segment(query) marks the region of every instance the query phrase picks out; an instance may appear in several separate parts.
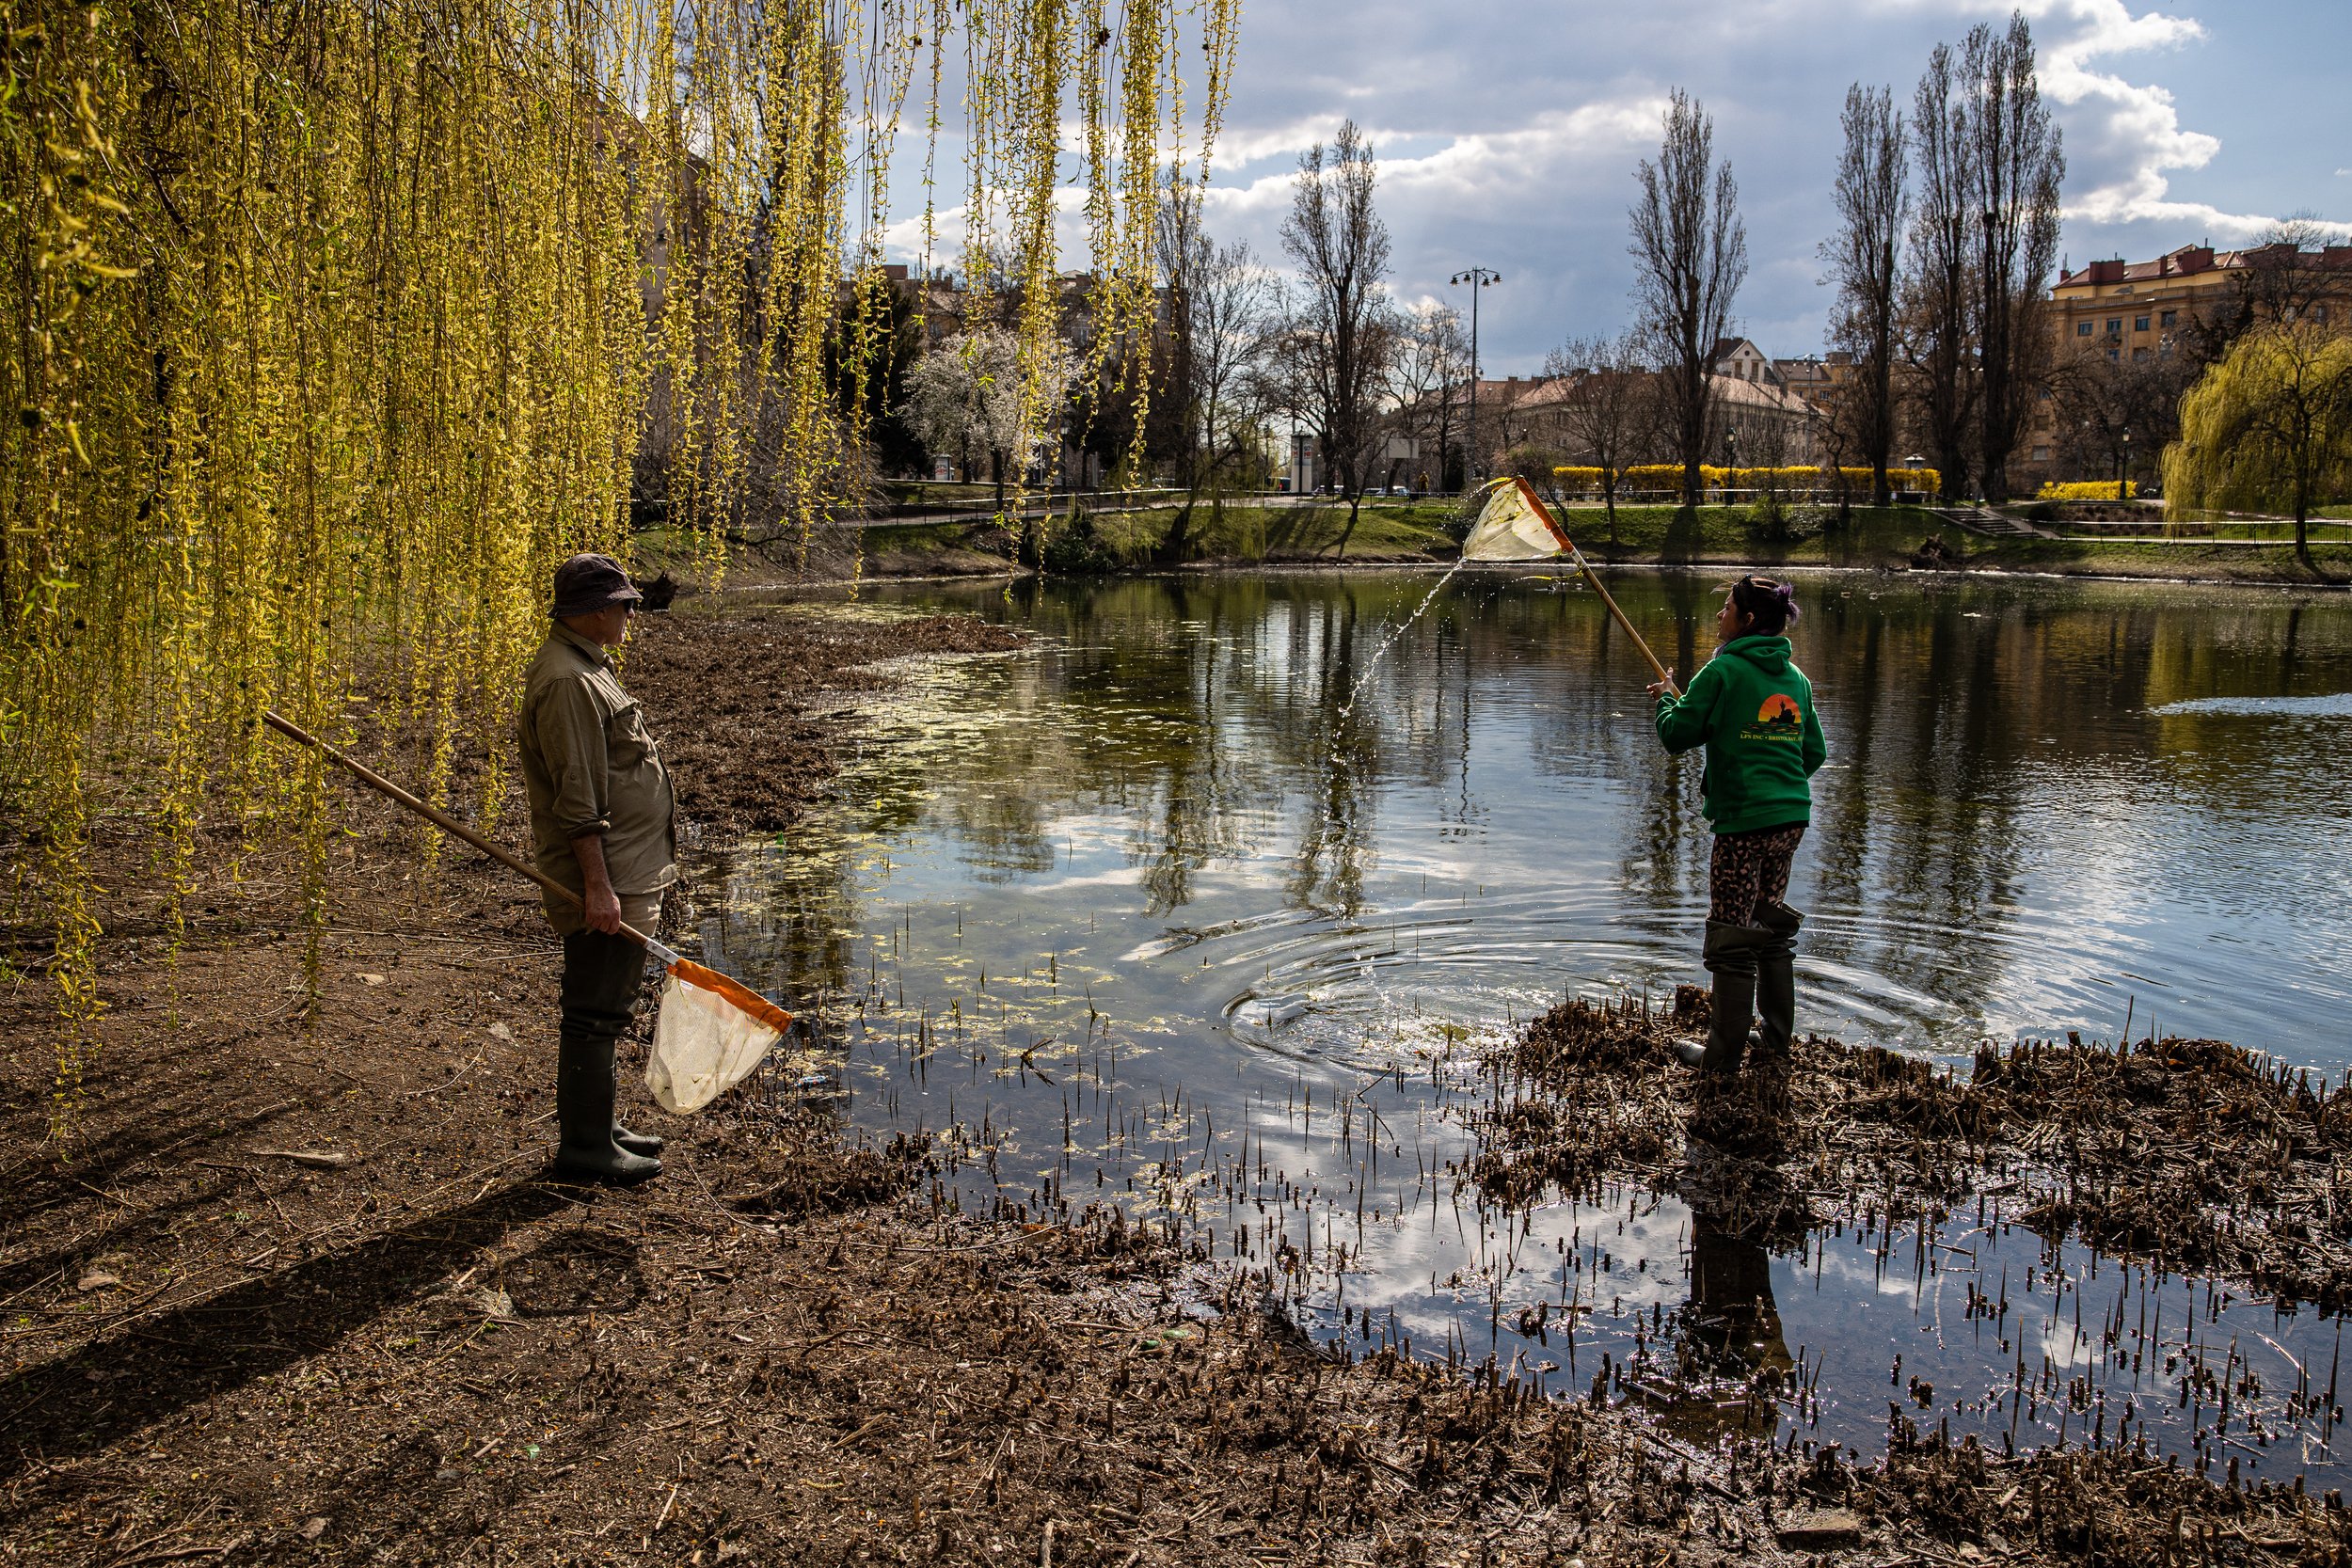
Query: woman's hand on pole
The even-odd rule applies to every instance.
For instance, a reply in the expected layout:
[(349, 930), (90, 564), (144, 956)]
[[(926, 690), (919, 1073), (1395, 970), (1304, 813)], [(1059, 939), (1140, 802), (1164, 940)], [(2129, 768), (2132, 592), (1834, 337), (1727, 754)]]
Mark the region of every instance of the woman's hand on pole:
[(1678, 687), (1674, 678), (1673, 673), (1670, 669), (1661, 680), (1650, 684), (1645, 689), (1652, 698), (1669, 694), (1679, 695)]

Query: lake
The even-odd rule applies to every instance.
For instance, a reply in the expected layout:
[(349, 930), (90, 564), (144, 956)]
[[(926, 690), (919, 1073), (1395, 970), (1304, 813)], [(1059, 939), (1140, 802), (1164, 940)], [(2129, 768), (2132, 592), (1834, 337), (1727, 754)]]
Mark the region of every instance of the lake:
[[(1035, 641), (1018, 653), (922, 667), (871, 712), (830, 802), (787, 836), (732, 847), (702, 935), (726, 967), (819, 1016), (822, 1049), (804, 1068), (860, 1132), (935, 1137), (963, 1206), (1047, 1217), (1113, 1201), (1264, 1280), (1312, 1331), (1534, 1375), (1550, 1388), (1641, 1399), (1669, 1364), (1789, 1374), (1804, 1391), (1771, 1403), (1681, 1400), (1671, 1415), (1694, 1438), (1760, 1421), (1867, 1450), (1883, 1439), (1890, 1407), (2017, 1444), (2131, 1433), (2204, 1463), (2239, 1457), (2260, 1477), (2341, 1477), (2331, 1422), (2280, 1398), (2331, 1357), (2337, 1322), (2044, 1243), (1998, 1218), (1913, 1232), (1836, 1226), (1772, 1258), (1712, 1234), (1677, 1200), (1631, 1190), (1504, 1216), (1458, 1185), (1475, 1050), (1565, 996), (1668, 995), (1698, 969), (1708, 846), (1695, 758), (1665, 758), (1650, 729), (1646, 664), (1590, 592), (1541, 566), (871, 587), (879, 610), (954, 610), (1023, 626)], [(1799, 954), (1800, 1027), (1958, 1060), (1985, 1038), (2158, 1032), (2230, 1039), (2334, 1078), (2352, 1066), (2352, 886), (2344, 842), (2352, 731), (2352, 599), (2175, 586), (1825, 573), (1802, 578), (1795, 656), (1812, 678), (1831, 751), (1788, 897), (1810, 914)], [(1716, 576), (1626, 573), (1612, 587), (1661, 657), (1687, 675), (1711, 648)], [(2226, 1426), (2185, 1378), (2223, 1365), (2271, 1394), (2241, 1397)], [(1999, 1276), (2013, 1308), (1996, 1323), (1962, 1307)], [(1538, 1300), (1566, 1314), (1532, 1335), (1515, 1325)]]

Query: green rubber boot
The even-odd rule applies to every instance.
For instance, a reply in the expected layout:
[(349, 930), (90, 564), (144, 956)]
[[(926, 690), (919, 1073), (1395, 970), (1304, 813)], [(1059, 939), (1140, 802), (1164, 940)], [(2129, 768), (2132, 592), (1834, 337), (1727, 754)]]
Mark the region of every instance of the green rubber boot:
[(1757, 992), (1757, 974), (1752, 970), (1745, 973), (1720, 971), (1713, 975), (1710, 1031), (1697, 1065), (1703, 1072), (1728, 1078), (1738, 1073), (1749, 1042), (1751, 1020)]
[(1728, 1077), (1737, 1073), (1746, 1052), (1756, 996), (1759, 953), (1773, 942), (1772, 933), (1765, 928), (1708, 920), (1702, 959), (1712, 977), (1710, 1033), (1695, 1065), (1707, 1072)]
[(1756, 952), (1757, 976), (1756, 1001), (1760, 1025), (1751, 1042), (1760, 1051), (1785, 1054), (1792, 1048), (1795, 1022), (1795, 991), (1793, 967), (1796, 935), (1804, 921), (1804, 913), (1779, 901), (1770, 901), (1759, 910), (1759, 924), (1774, 939)]
[(1727, 1076), (1737, 1072), (1746, 1050), (1757, 990), (1759, 952), (1774, 941), (1772, 933), (1766, 928), (1708, 920), (1702, 961), (1713, 977), (1709, 1037), (1704, 1045), (1684, 1041), (1675, 1049), (1685, 1065)]
[(557, 1093), (561, 1140), (554, 1165), (560, 1174), (578, 1180), (630, 1184), (660, 1174), (661, 1162), (623, 1148), (614, 1139), (614, 1041), (608, 1037), (599, 1039), (568, 1039), (560, 1041)]
[(612, 1125), (612, 1138), (617, 1146), (629, 1152), (648, 1157), (659, 1157), (666, 1147), (666, 1141), (659, 1135), (633, 1132), (615, 1119)]

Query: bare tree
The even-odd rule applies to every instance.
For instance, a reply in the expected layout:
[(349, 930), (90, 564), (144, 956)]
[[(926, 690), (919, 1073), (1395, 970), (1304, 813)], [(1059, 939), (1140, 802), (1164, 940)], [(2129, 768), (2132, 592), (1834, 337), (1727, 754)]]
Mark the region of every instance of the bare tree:
[(1193, 302), (1193, 374), (1203, 448), (1209, 454), (1208, 483), (1214, 490), (1241, 453), (1245, 434), (1255, 426), (1246, 394), (1251, 359), (1263, 339), (1264, 325), (1279, 296), (1276, 281), (1245, 242), (1213, 247), (1199, 274), (1199, 287)]
[(1905, 176), (1906, 135), (1902, 117), (1894, 110), (1890, 89), (1851, 86), (1840, 120), (1845, 137), (1834, 191), (1840, 230), (1821, 249), (1839, 293), (1831, 325), (1831, 343), (1853, 356), (1853, 388), (1841, 410), (1872, 473), (1872, 503), (1883, 507), (1890, 499), (1887, 467), (1894, 436), (1893, 365), (1898, 298), (1898, 248), (1908, 208)]
[(1979, 362), (1981, 380), (1979, 431), (1983, 494), (1990, 504), (2008, 500), (2008, 459), (2025, 435), (2033, 396), (2049, 362), (2045, 288), (2057, 257), (2060, 193), (2065, 168), (2061, 135), (2040, 98), (2034, 44), (2024, 14), (2014, 11), (2005, 31), (1981, 23), (1969, 33), (1963, 49), (1962, 138), (1979, 230), (1976, 262)]
[(2069, 471), (2086, 478), (2132, 478), (2135, 470), (2145, 471), (2179, 434), (2180, 401), (2201, 368), (2184, 354), (2111, 360), (2097, 347), (2087, 346), (2054, 365), (2049, 374), (2059, 457)]
[(1447, 486), (1447, 454), (1454, 442), (1462, 391), (1470, 372), (1468, 346), (1458, 311), (1449, 306), (1429, 302), (1406, 311), (1400, 321), (1391, 380), (1399, 426), (1437, 453), (1437, 476), (1432, 490)]
[(2326, 265), (2320, 248), (2344, 243), (2344, 234), (2308, 213), (2296, 213), (2264, 228), (2242, 257), (2246, 263), (2233, 274), (2233, 288), (2201, 310), (2188, 312), (2180, 345), (2200, 365), (2219, 360), (2241, 336), (2257, 326), (2321, 319), (2331, 305), (2341, 310), (2352, 304), (2344, 298), (2344, 274)]
[(1385, 285), (1391, 238), (1374, 205), (1376, 167), (1373, 149), (1352, 119), (1343, 122), (1328, 149), (1320, 143), (1302, 155), (1294, 183), (1293, 208), (1280, 229), (1284, 248), (1301, 267), (1301, 298), (1295, 317), (1292, 347), (1305, 356), (1299, 366), (1308, 414), (1318, 434), (1326, 462), (1352, 499), (1346, 538), (1355, 526), (1368, 463), (1385, 433), (1378, 416), (1385, 374), (1396, 335)]
[(1851, 521), (1852, 495), (1847, 473), (1853, 458), (1862, 455), (1858, 411), (1864, 400), (1861, 378), (1856, 376), (1820, 388), (1807, 398), (1816, 411), (1808, 432), (1811, 444), (1819, 451), (1821, 467), (1831, 479), (1836, 499), (1836, 518), (1841, 529)]
[(1598, 466), (1610, 539), (1615, 539), (1614, 494), (1622, 470), (1630, 464), (1654, 418), (1656, 391), (1653, 374), (1638, 336), (1629, 332), (1611, 337), (1570, 341), (1546, 356), (1545, 374), (1565, 380), (1557, 415), (1572, 457)]
[(1701, 498), (1701, 472), (1709, 427), (1710, 369), (1716, 346), (1729, 326), (1731, 305), (1746, 271), (1744, 227), (1737, 212), (1738, 188), (1728, 161), (1717, 166), (1712, 158), (1712, 121), (1697, 102), (1677, 88), (1665, 114), (1659, 161), (1642, 160), (1635, 174), (1643, 194), (1631, 210), (1632, 240), (1629, 249), (1639, 264), (1634, 293), (1638, 323), (1658, 360), (1684, 477), (1684, 504), (1695, 508)]
[(1915, 92), (1910, 136), (1918, 180), (1909, 274), (1905, 289), (1907, 356), (1915, 371), (1920, 429), (1942, 474), (1944, 493), (1952, 498), (1967, 493), (1968, 448), (1976, 404), (1971, 180), (1966, 167), (1963, 94), (1956, 87), (1949, 46), (1937, 44)]
[(1200, 228), (1198, 188), (1177, 183), (1162, 206), (1156, 243), (1158, 267), (1168, 291), (1169, 401), (1179, 425), (1184, 482), (1189, 494), (1161, 545), (1164, 557), (1183, 559), (1196, 496), (1207, 490), (1213, 510), (1220, 510), (1224, 475), (1240, 453), (1250, 367), (1279, 293), (1273, 275), (1259, 265), (1246, 243), (1219, 245)]

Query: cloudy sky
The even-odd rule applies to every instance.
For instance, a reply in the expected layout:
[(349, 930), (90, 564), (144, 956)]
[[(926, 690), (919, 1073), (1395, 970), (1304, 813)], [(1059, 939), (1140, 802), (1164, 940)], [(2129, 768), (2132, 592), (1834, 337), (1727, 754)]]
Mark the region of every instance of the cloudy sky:
[[(1465, 297), (1446, 277), (1475, 261), (1505, 275), (1482, 304), (1482, 358), (1489, 374), (1530, 373), (1563, 338), (1621, 325), (1630, 271), (1624, 240), (1635, 160), (1655, 150), (1665, 93), (1680, 86), (1702, 99), (1740, 182), (1752, 266), (1737, 309), (1743, 330), (1776, 356), (1818, 351), (1825, 303), (1815, 249), (1828, 228), (1839, 105), (1850, 82), (1891, 85), (1906, 104), (1931, 48), (2010, 7), (1944, 0), (1244, 0), (1240, 64), (1209, 209), (1212, 232), (1279, 258), (1278, 230), (1298, 152), (1351, 116), (1372, 135), (1381, 166), (1379, 203), (1394, 238), (1394, 284), (1404, 298)], [(2352, 220), (2352, 96), (2342, 86), (2352, 24), (2347, 0), (2191, 0), (2165, 8), (2128, 0), (2029, 0), (2044, 86), (2064, 133), (2069, 164), (2063, 247), (2074, 262), (2121, 252), (2137, 260), (2186, 243), (2237, 244), (2272, 217), (2303, 209), (2339, 225)]]

